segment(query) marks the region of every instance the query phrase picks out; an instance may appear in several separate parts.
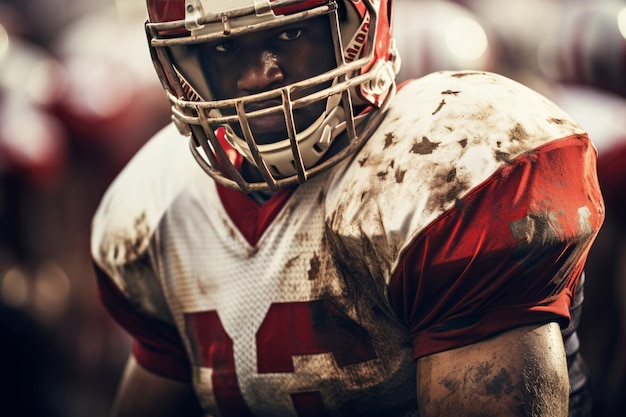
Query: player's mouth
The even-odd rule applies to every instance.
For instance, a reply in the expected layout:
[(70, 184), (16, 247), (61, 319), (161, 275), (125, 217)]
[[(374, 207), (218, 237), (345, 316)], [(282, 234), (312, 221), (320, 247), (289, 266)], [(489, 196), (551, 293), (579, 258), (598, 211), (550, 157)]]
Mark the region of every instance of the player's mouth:
[[(248, 122), (257, 142), (261, 144), (274, 142), (286, 138), (286, 123), (284, 114), (280, 111), (262, 116), (252, 116), (248, 117)], [(282, 105), (281, 100), (267, 100), (265, 101), (251, 103), (245, 106), (246, 113), (249, 113), (273, 107), (278, 107)]]
[[(277, 98), (272, 99), (252, 102), (245, 105), (245, 111), (249, 115), (247, 119), (255, 141), (258, 145), (274, 143), (288, 138), (287, 129), (287, 121), (285, 115), (281, 110), (261, 116), (250, 116), (249, 113), (274, 107), (282, 107), (282, 101)], [(324, 102), (320, 102), (315, 104), (295, 110), (293, 115), (296, 126), (296, 131), (299, 132), (305, 129), (315, 121), (323, 111)]]

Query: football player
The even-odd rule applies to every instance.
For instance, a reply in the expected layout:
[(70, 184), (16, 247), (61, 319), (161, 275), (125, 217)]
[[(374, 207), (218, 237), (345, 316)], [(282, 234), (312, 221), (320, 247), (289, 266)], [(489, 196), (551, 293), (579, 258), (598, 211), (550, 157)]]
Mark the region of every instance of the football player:
[(492, 73), (470, 71), (438, 72), (397, 87), (394, 81), (400, 62), (391, 34), (392, 0), (228, 0), (148, 0), (147, 32), (154, 65), (172, 106), (173, 122), (144, 146), (107, 191), (93, 221), (92, 247), (103, 303), (135, 340), (113, 412), (117, 416), (213, 415), (218, 416), (562, 416), (586, 414), (572, 313), (582, 301), (578, 290), (586, 257), (605, 215), (596, 177), (596, 153), (585, 131), (549, 100), (522, 85)]

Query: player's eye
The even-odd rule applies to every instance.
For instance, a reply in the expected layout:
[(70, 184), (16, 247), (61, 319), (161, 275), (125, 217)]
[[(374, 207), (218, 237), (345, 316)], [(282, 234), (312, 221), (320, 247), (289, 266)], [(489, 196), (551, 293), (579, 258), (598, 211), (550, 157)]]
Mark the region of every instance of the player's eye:
[(277, 37), (281, 40), (288, 41), (292, 41), (297, 39), (301, 37), (302, 33), (302, 30), (298, 29), (291, 29), (280, 33)]
[(213, 45), (213, 48), (216, 52), (223, 53), (231, 52), (235, 47), (235, 43), (231, 41), (226, 41)]

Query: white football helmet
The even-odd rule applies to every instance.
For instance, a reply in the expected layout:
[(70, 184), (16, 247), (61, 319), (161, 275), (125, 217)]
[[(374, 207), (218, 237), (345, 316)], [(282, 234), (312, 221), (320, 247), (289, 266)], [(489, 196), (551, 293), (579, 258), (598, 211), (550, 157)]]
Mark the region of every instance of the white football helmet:
[[(377, 123), (373, 118), (381, 117), (395, 89), (395, 77), (399, 68), (399, 58), (391, 36), (391, 0), (147, 0), (148, 14), (146, 29), (155, 67), (172, 105), (173, 120), (183, 134), (189, 136), (192, 153), (202, 168), (220, 184), (246, 192), (277, 189), (292, 184), (302, 182), (353, 154), (367, 138)], [(189, 53), (188, 45), (221, 40), (282, 26), (323, 15), (328, 16), (335, 50), (336, 67), (326, 72), (301, 81), (247, 96), (218, 100), (214, 97), (206, 77), (207, 66), (197, 54)], [(250, 119), (272, 114), (283, 114), (288, 137), (268, 144), (259, 144), (249, 126)], [(294, 110), (322, 100), (325, 110), (311, 125), (298, 131), (294, 119)], [(233, 150), (257, 168), (265, 181), (252, 182), (242, 176), (232, 158)], [(340, 150), (327, 153), (335, 138), (344, 131), (349, 142)], [(308, 88), (316, 92), (293, 100), (292, 93)], [(266, 108), (254, 107), (253, 102), (267, 102), (273, 100), (281, 104)]]

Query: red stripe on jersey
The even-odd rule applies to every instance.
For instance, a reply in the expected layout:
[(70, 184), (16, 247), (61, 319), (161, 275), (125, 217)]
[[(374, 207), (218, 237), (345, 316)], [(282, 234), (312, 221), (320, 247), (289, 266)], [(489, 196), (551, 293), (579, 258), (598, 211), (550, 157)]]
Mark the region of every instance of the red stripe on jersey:
[(286, 203), (296, 187), (289, 187), (278, 190), (275, 194), (270, 197), (267, 202), (261, 205), (257, 203), (245, 193), (216, 184), (219, 196), (226, 211), (235, 225), (251, 246), (256, 246), (260, 238)]
[(153, 317), (148, 316), (141, 312), (132, 304), (104, 271), (94, 264), (96, 273), (99, 295), (102, 303), (117, 323), (133, 336), (132, 353), (138, 363), (148, 370), (158, 375), (183, 382), (191, 382), (191, 368), (181, 339), (175, 327)]
[(413, 339), (415, 356), (419, 357), (473, 343), (498, 332), (522, 325), (555, 321), (565, 325), (569, 319), (568, 307), (583, 269), (587, 253), (603, 220), (604, 209), (597, 182), (595, 151), (586, 137), (577, 135), (556, 141), (524, 154), (503, 166), (486, 181), (472, 191), (417, 236), (404, 254), (399, 267), (391, 279), (389, 295), (397, 315), (410, 330)]
[[(234, 224), (246, 239), (250, 245), (254, 247), (264, 232), (286, 203), (296, 187), (287, 187), (279, 190), (272, 195), (265, 203), (261, 205), (256, 202), (245, 193), (231, 189), (216, 183), (217, 191), (223, 206)], [(236, 168), (240, 169), (243, 162), (243, 157), (235, 151), (226, 139), (224, 129), (217, 130), (217, 137), (221, 145), (226, 151)]]

